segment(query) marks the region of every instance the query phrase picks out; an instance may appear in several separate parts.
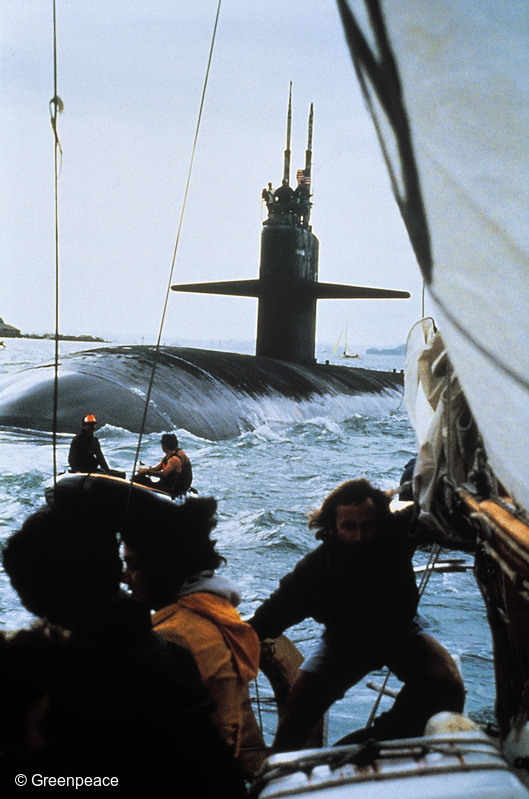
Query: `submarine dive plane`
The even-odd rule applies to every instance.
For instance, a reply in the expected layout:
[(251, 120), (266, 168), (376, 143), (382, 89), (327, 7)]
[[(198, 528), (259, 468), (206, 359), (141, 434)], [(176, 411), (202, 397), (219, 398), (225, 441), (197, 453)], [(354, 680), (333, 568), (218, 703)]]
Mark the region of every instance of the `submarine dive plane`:
[[(313, 107), (310, 108), (305, 166), (297, 172), (297, 188), (290, 187), (291, 91), (288, 104), (286, 144), (282, 182), (275, 191), (270, 183), (262, 193), (269, 213), (262, 228), (259, 279), (173, 285), (173, 291), (258, 297), (256, 355), (252, 355), (177, 347), (161, 347), (137, 346), (108, 347), (85, 350), (62, 357), (59, 367), (57, 433), (74, 433), (88, 408), (96, 414), (100, 425), (108, 424), (138, 433), (143, 421), (146, 397), (155, 358), (156, 368), (144, 430), (150, 432), (182, 429), (205, 439), (220, 440), (234, 437), (270, 421), (295, 422), (324, 415), (345, 419), (356, 413), (374, 413), (391, 409), (402, 392), (403, 374), (315, 363), (316, 304), (318, 299), (408, 298), (409, 292), (318, 282), (319, 243), (310, 226)], [(44, 431), (52, 431), (55, 366), (47, 364), (22, 371), (0, 383), (0, 425)]]

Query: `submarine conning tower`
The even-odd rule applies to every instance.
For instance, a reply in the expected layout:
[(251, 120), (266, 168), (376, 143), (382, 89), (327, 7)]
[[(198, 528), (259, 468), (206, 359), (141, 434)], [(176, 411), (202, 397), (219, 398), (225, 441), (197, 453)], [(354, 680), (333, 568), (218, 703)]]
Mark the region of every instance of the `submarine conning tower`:
[(316, 326), (316, 296), (314, 289), (318, 279), (319, 243), (310, 226), (313, 106), (310, 107), (307, 148), (305, 156), (305, 168), (297, 171), (297, 188), (291, 189), (290, 180), (291, 90), (290, 90), (287, 125), (287, 136), (282, 184), (274, 192), (270, 183), (262, 194), (268, 209), (268, 218), (264, 221), (261, 239), (260, 270), (259, 281), (261, 286), (257, 325), (256, 355), (298, 362), (312, 362), (314, 357)]
[(347, 285), (318, 282), (319, 243), (310, 226), (313, 112), (311, 103), (308, 126), (308, 137), (304, 168), (297, 171), (297, 185), (295, 189), (290, 186), (291, 90), (290, 84), (287, 121), (287, 133), (281, 186), (274, 190), (270, 182), (261, 197), (267, 204), (268, 216), (263, 223), (261, 238), (260, 269), (258, 279), (191, 284), (179, 284), (171, 287), (173, 291), (236, 296), (258, 297), (256, 355), (296, 363), (311, 363), (315, 361), (316, 307), (317, 299), (362, 299), (409, 298), (409, 292)]

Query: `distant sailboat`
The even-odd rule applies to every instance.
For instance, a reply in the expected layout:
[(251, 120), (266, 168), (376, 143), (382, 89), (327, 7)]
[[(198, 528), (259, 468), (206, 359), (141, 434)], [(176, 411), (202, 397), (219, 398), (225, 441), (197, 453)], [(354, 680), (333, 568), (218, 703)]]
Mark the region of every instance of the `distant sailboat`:
[(357, 358), (359, 357), (358, 352), (354, 354), (350, 352), (348, 345), (347, 338), (347, 327), (345, 328), (344, 345), (344, 349), (343, 354), (342, 354), (344, 358)]
[(340, 334), (336, 343), (333, 349), (333, 353), (335, 356), (339, 348), (342, 337), (344, 337), (344, 349), (342, 353), (342, 357), (347, 358), (358, 358), (360, 354), (356, 353), (351, 353), (348, 346), (347, 337), (347, 325), (344, 330)]

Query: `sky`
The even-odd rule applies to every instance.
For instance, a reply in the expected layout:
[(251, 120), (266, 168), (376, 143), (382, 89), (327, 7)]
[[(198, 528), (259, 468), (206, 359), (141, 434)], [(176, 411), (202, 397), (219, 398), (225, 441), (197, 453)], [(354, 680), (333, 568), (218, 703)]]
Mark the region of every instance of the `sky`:
[[(350, 347), (400, 345), (421, 313), (421, 279), (357, 81), (334, 0), (223, 0), (185, 209), (183, 203), (218, 0), (57, 0), (57, 91), (65, 107), (57, 122), (62, 154), (58, 184), (59, 319), (61, 333), (119, 337), (147, 343), (157, 341), (180, 223), (172, 283), (246, 279), (258, 277), (260, 237), (265, 212), (260, 193), (267, 184), (281, 185), (289, 82), (292, 86), (291, 185), (304, 164), (309, 106), (314, 103), (312, 226), (320, 244), (319, 280), (409, 290), (411, 300), (318, 302), (317, 342), (333, 343), (347, 326)], [(2, 113), (0, 117), (1, 318), (29, 334), (55, 331), (55, 258), (54, 142), (48, 104), (54, 93), (53, 0), (4, 0), (0, 12)], [(254, 340), (256, 326), (257, 300), (169, 293), (162, 342)]]

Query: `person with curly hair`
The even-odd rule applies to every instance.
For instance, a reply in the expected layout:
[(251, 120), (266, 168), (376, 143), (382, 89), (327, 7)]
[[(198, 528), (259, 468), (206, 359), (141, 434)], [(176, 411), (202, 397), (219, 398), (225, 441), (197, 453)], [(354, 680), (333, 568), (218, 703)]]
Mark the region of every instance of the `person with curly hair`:
[(390, 509), (390, 497), (364, 479), (346, 481), (333, 490), (309, 519), (309, 527), (316, 530), (316, 537), (322, 543), (298, 562), (293, 571), (282, 578), (276, 591), (258, 608), (250, 622), (261, 639), (275, 638), (288, 628), (310, 617), (325, 627), (320, 641), (302, 666), (288, 698), (286, 712), (279, 722), (273, 747), (276, 752), (302, 748), (324, 712), (368, 673), (386, 665), (404, 684), (392, 708), (379, 716), (369, 728), (356, 731), (339, 742), (346, 743), (421, 735), (428, 718), (444, 709), (461, 713), (464, 703), (464, 687), (457, 666), (447, 651), (425, 630), (424, 621), (417, 612), (419, 598), (412, 561), (415, 547), (426, 540), (425, 530), (412, 535), (413, 506), (394, 512)]

